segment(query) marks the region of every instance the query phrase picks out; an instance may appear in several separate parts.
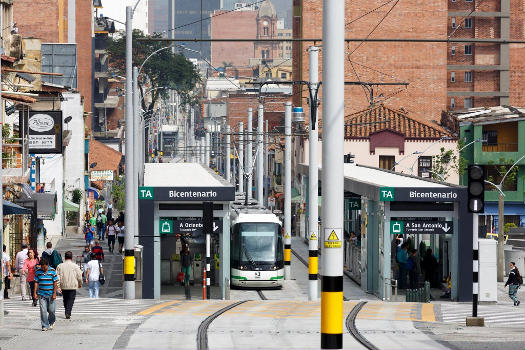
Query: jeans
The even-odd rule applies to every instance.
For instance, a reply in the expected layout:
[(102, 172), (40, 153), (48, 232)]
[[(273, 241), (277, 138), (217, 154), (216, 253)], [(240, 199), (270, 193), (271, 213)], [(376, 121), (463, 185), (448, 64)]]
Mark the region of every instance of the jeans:
[(31, 297), (33, 300), (36, 306), (36, 299), (34, 299), (35, 286), (35, 282), (34, 280), (29, 282)]
[(399, 289), (405, 289), (406, 287), (406, 278), (407, 276), (406, 263), (402, 263), (400, 262), (398, 263), (399, 269), (399, 276), (398, 280)]
[(516, 295), (519, 287), (519, 285), (514, 284), (510, 284), (512, 285), (509, 285), (509, 296), (513, 301), (515, 305), (518, 301), (518, 299)]
[(56, 307), (55, 300), (53, 300), (51, 296), (43, 296), (39, 295), (40, 314), (41, 318), (41, 322), (42, 328), (47, 328), (55, 323), (55, 309)]
[(69, 315), (69, 317), (72, 313), (72, 310), (76, 295), (76, 290), (62, 290), (63, 298), (63, 302), (65, 311), (65, 315)]
[(191, 267), (189, 266), (185, 266), (187, 267), (182, 267), (182, 271), (184, 274), (184, 284), (187, 285), (189, 284), (190, 278)]
[(10, 290), (10, 286), (11, 278), (10, 280), (9, 276), (6, 276), (4, 280), (5, 281), (4, 292), (4, 299), (5, 299), (9, 298), (8, 293), (9, 288)]
[(98, 298), (99, 296), (99, 290), (100, 284), (98, 280), (96, 281), (90, 281), (92, 280), (88, 281), (89, 291), (89, 297), (92, 298)]
[(105, 230), (105, 226), (102, 226), (97, 228), (98, 232), (98, 236), (99, 240), (104, 240)]

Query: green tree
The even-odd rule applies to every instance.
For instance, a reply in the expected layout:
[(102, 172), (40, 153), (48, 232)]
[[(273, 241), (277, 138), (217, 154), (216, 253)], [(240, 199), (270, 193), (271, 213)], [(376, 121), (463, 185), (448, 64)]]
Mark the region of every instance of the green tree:
[[(152, 113), (156, 103), (161, 98), (167, 98), (168, 94), (167, 89), (159, 89), (165, 87), (177, 91), (181, 97), (183, 104), (194, 104), (197, 102), (193, 93), (197, 83), (200, 82), (200, 77), (194, 65), (181, 54), (177, 53), (173, 53), (171, 49), (166, 49), (158, 52), (148, 59), (143, 68), (138, 80), (142, 103), (142, 109), (147, 112)], [(108, 39), (108, 46), (107, 51), (109, 55), (110, 70), (120, 75), (125, 75), (125, 57), (126, 41), (125, 32), (121, 31), (114, 36)], [(161, 34), (156, 34), (152, 36), (146, 35), (140, 30), (135, 29), (133, 32), (133, 65), (139, 67), (151, 53), (166, 46), (165, 42), (153, 41), (138, 41), (139, 38), (159, 38)], [(143, 97), (146, 89), (151, 90), (151, 101), (148, 105)]]
[[(497, 185), (499, 185), (503, 177), (514, 163), (516, 160), (510, 159), (500, 158), (497, 165), (494, 161), (489, 161), (486, 172), (487, 171), (489, 175), (487, 178), (487, 180)], [(504, 182), (502, 185), (502, 191), (516, 191), (516, 180), (518, 173), (519, 166), (514, 166), (510, 171), (506, 177)], [(495, 189), (491, 186), (490, 191)]]
[(440, 148), (440, 154), (432, 156), (433, 160), (433, 166), (431, 176), (436, 180), (447, 180), (451, 173), (457, 173), (461, 178), (467, 166), (467, 161), (463, 158), (458, 156), (459, 150), (462, 146), (462, 142), (459, 142), (457, 147), (458, 153), (453, 150), (447, 150), (443, 147)]
[(112, 190), (111, 194), (115, 204), (115, 209), (119, 211), (123, 210), (125, 206), (125, 181), (124, 176), (120, 176), (118, 180), (113, 182)]

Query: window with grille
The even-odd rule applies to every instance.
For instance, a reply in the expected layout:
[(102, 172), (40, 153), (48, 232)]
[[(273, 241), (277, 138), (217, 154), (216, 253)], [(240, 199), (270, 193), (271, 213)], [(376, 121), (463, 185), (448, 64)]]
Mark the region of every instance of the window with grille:
[(464, 25), (465, 28), (468, 29), (472, 28), (472, 18), (465, 18)]
[(455, 82), (455, 72), (451, 72), (451, 82)]
[(464, 82), (472, 82), (473, 77), (472, 72), (465, 72), (464, 75)]
[(379, 156), (379, 168), (388, 170), (392, 170), (394, 168), (395, 164), (395, 156)]
[(472, 55), (472, 45), (470, 44), (466, 45), (465, 45), (464, 49), (465, 55)]
[(455, 45), (452, 45), (451, 50), (451, 55), (453, 55), (454, 56), (456, 52), (456, 48)]
[(473, 102), (472, 98), (465, 98), (464, 101), (464, 107), (465, 109), (472, 108)]

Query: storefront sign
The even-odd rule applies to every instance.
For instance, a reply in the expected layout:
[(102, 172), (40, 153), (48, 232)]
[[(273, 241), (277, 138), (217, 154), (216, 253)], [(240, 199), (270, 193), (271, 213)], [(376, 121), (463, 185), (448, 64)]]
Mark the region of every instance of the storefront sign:
[(195, 202), (210, 201), (214, 202), (217, 201), (233, 201), (235, 198), (235, 190), (233, 186), (231, 187), (154, 187), (139, 187), (139, 199), (148, 199), (160, 201), (191, 201)]
[(57, 154), (62, 153), (62, 111), (29, 111), (28, 124), (28, 141), (29, 153), (38, 154)]
[(90, 176), (90, 180), (93, 181), (113, 181), (114, 177), (113, 178), (114, 172), (111, 170), (99, 170), (95, 171), (91, 171)]
[(393, 234), (449, 234), (453, 233), (453, 221), (390, 221), (390, 233)]

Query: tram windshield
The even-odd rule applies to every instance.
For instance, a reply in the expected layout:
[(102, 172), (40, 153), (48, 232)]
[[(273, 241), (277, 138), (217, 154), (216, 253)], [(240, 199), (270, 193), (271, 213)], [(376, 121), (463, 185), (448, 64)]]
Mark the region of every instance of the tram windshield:
[(232, 237), (232, 256), (234, 265), (243, 265), (251, 269), (253, 264), (272, 265), (283, 260), (283, 248), (279, 225), (274, 223), (242, 223), (235, 225)]

